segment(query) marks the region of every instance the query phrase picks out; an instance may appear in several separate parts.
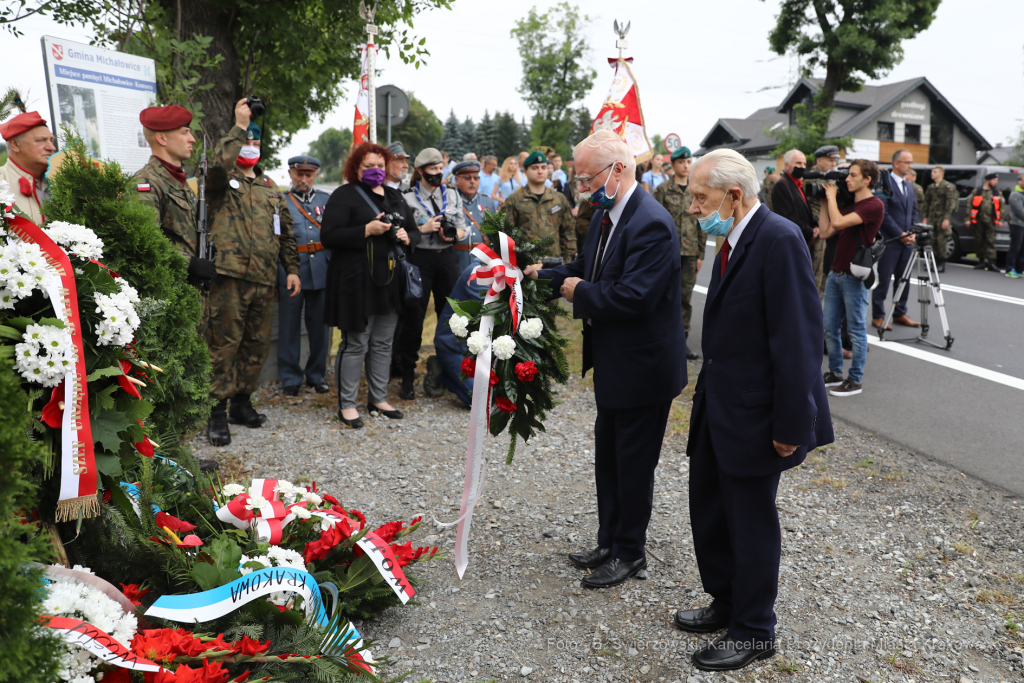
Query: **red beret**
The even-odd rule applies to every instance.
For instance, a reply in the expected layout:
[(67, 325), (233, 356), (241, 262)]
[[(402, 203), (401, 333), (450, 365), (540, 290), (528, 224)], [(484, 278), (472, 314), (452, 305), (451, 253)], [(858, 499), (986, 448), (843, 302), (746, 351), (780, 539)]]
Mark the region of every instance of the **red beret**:
[(40, 126), (47, 126), (47, 122), (40, 116), (38, 112), (34, 111), (20, 114), (12, 118), (5, 123), (0, 125), (0, 135), (6, 141), (27, 131)]
[(140, 122), (145, 128), (156, 131), (168, 131), (189, 125), (193, 117), (190, 111), (183, 107), (175, 105), (160, 107), (149, 107), (140, 113)]

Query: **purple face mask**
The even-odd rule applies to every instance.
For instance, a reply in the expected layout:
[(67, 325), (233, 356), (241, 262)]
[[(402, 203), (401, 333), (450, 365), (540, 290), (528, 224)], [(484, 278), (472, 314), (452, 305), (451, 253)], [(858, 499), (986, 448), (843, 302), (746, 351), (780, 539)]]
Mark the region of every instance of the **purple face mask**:
[(375, 167), (366, 169), (362, 173), (362, 182), (372, 188), (382, 185), (386, 177), (385, 169)]

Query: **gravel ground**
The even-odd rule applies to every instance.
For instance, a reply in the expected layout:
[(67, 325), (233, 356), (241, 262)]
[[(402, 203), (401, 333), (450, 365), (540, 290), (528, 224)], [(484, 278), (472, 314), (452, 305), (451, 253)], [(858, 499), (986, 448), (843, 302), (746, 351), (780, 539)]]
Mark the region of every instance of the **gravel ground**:
[(981, 683), (1024, 680), (1024, 513), (1016, 497), (879, 438), (837, 422), (837, 441), (784, 475), (777, 500), (784, 532), (778, 613), (779, 656), (728, 675), (695, 671), (688, 657), (710, 639), (683, 634), (671, 626), (674, 611), (706, 605), (693, 555), (688, 516), (686, 437), (690, 407), (689, 391), (676, 401), (657, 473), (654, 515), (649, 529), (647, 578), (600, 591), (580, 588), (581, 571), (568, 563), (566, 553), (594, 545), (597, 521), (592, 469), (594, 402), (590, 381), (575, 379), (559, 394), (562, 402), (548, 418), (548, 433), (519, 448), (513, 466), (504, 465), (507, 438), (487, 439), (488, 474), (484, 499), (474, 518), (469, 569), (460, 582), (453, 566), (454, 529), (438, 529), (430, 520), (451, 521), (459, 514), (469, 412), (452, 397), (400, 401), (393, 381), (391, 402), (406, 413), (405, 420), (368, 419), (365, 430), (349, 430), (337, 422), (334, 394), (283, 398), (277, 385), (267, 386), (254, 398), (269, 420), (262, 429), (234, 428), (231, 446), (213, 450), (201, 436), (194, 443), (198, 457), (220, 457), (226, 473), (316, 481), (376, 524), (423, 514), (426, 521), (413, 538), (415, 544), (439, 545), (446, 557), (414, 567), (420, 583), (416, 604), (392, 609), (359, 627), (375, 644), (374, 654), (390, 659), (381, 672), (386, 678), (413, 670), (412, 681), (646, 681), (696, 683), (739, 681), (948, 681)]

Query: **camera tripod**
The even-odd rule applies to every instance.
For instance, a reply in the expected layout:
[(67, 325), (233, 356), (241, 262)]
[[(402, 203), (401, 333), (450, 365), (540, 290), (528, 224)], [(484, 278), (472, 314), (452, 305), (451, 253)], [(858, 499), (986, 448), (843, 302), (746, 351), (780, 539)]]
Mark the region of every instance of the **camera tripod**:
[[(918, 299), (921, 309), (920, 335), (916, 338), (894, 339), (892, 341), (907, 343), (913, 342), (927, 344), (940, 349), (949, 350), (955, 339), (951, 336), (935, 259), (928, 230), (914, 231), (917, 239), (914, 251), (901, 277), (898, 281), (893, 297), (892, 304), (879, 331), (879, 339), (884, 340), (885, 331), (891, 324), (896, 306), (905, 288), (909, 287), (911, 278), (916, 266), (918, 290)], [(932, 302), (933, 291), (935, 305), (938, 309), (945, 344), (940, 344), (927, 339), (929, 331), (928, 310)]]

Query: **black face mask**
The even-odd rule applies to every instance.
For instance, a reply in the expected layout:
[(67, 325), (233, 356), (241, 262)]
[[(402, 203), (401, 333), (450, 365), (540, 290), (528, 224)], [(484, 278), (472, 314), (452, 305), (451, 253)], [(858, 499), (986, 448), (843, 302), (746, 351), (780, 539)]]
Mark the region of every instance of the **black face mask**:
[(804, 176), (805, 168), (799, 167), (795, 167), (790, 174), (794, 179), (800, 179)]
[(439, 186), (441, 184), (443, 177), (443, 173), (429, 174), (424, 173), (423, 176), (424, 180), (429, 184), (435, 187)]

